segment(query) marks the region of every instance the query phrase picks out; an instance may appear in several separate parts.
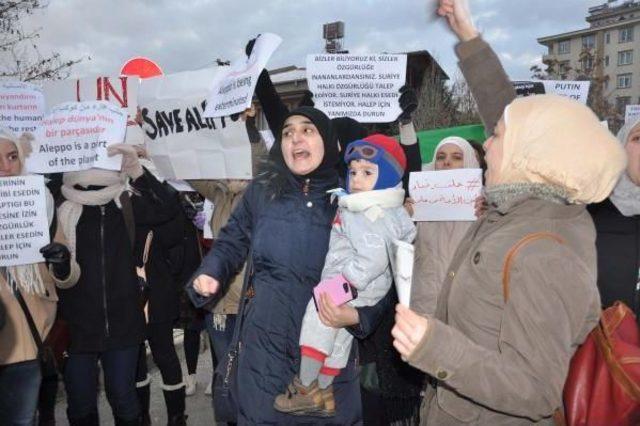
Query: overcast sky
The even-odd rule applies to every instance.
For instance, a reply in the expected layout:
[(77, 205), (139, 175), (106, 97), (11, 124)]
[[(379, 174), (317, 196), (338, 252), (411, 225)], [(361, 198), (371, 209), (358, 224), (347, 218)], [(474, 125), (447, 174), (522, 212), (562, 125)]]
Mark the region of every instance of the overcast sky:
[[(235, 59), (240, 57), (247, 40), (262, 32), (274, 32), (285, 40), (268, 64), (269, 69), (289, 65), (304, 66), (306, 54), (321, 52), (323, 48), (322, 23), (343, 20), (346, 26), (345, 47), (352, 53), (400, 52), (425, 49), (432, 53), (452, 78), (458, 71), (453, 51), (454, 37), (443, 23), (433, 15), (435, 0), (50, 0), (49, 8), (37, 12), (26, 25), (42, 27), (40, 45), (44, 51), (56, 50), (68, 58), (86, 57), (82, 63), (74, 68), (73, 76), (117, 75), (122, 64), (131, 56), (146, 56), (158, 62), (166, 73), (197, 69), (212, 64), (216, 58)], [(536, 38), (588, 27), (585, 18), (588, 7), (603, 3), (607, 0), (469, 0), (477, 25), (499, 54), (509, 74), (513, 79), (530, 77), (530, 66), (539, 61), (546, 48), (536, 43)]]

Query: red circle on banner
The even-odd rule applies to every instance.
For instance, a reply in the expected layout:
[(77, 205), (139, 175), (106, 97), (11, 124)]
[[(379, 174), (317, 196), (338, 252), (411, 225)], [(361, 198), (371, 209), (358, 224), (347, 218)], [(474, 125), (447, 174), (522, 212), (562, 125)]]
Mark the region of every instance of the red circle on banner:
[(135, 57), (127, 61), (122, 67), (120, 73), (121, 75), (130, 76), (137, 76), (143, 79), (149, 78), (161, 75), (163, 75), (163, 72), (159, 65), (147, 58), (143, 57)]

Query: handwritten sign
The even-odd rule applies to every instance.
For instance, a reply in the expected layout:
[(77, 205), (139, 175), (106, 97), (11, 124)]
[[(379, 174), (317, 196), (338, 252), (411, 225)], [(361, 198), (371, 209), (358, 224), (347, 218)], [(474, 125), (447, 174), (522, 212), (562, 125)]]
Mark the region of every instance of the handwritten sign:
[(103, 101), (92, 101), (90, 102), (71, 102), (58, 105), (43, 119), (42, 124), (35, 132), (36, 145), (26, 162), (27, 170), (33, 173), (49, 173), (85, 170), (95, 167), (111, 170), (120, 170), (122, 160), (121, 156), (107, 157), (107, 147), (113, 144), (122, 143), (125, 137), (126, 121), (127, 114), (119, 107)]
[(45, 109), (45, 103), (44, 96), (40, 88), (32, 84), (23, 82), (11, 81), (0, 82), (0, 126), (9, 128), (18, 135), (24, 132), (34, 132), (36, 128), (42, 120)]
[(258, 78), (270, 58), (282, 41), (280, 37), (271, 33), (264, 33), (257, 38), (251, 54), (247, 59), (239, 62), (223, 72), (214, 80), (204, 117), (222, 117), (241, 112), (250, 107)]
[(561, 96), (568, 97), (586, 105), (590, 87), (590, 81), (549, 80), (527, 80), (525, 81), (516, 81), (512, 82), (518, 96), (527, 96), (541, 94), (555, 94)]
[(33, 176), (0, 177), (0, 263), (1, 267), (38, 263), (44, 260), (39, 250), (50, 242), (48, 224), (46, 202), (46, 191), (43, 176)]
[(137, 114), (138, 102), (138, 93), (140, 81), (137, 77), (117, 76), (99, 76), (79, 79), (71, 79), (44, 83), (44, 92), (46, 99), (46, 107), (48, 112), (57, 105), (68, 102), (102, 101), (106, 101), (122, 108), (127, 114), (127, 129), (125, 142), (131, 144), (144, 144), (143, 134), (134, 120)]
[(640, 121), (640, 105), (626, 105), (625, 114), (625, 124), (633, 123), (638, 121), (639, 119)]
[(416, 172), (410, 174), (409, 189), (411, 198), (415, 201), (413, 221), (475, 221), (474, 205), (476, 198), (481, 195), (482, 185), (482, 169), (456, 169), (456, 170)]
[(405, 84), (407, 56), (381, 54), (371, 55), (317, 54), (307, 56), (307, 80), (314, 97), (315, 106), (327, 114), (330, 118), (349, 117), (363, 123), (388, 122), (394, 121), (401, 112), (399, 104), (399, 89)]
[(144, 130), (148, 138), (146, 146), (148, 155), (162, 176), (168, 179), (252, 179), (251, 147), (244, 122), (239, 119), (233, 120), (229, 117), (215, 118), (204, 117), (204, 112), (207, 105), (206, 98), (210, 81), (219, 71), (216, 67), (201, 70), (176, 73), (142, 81), (139, 99)]

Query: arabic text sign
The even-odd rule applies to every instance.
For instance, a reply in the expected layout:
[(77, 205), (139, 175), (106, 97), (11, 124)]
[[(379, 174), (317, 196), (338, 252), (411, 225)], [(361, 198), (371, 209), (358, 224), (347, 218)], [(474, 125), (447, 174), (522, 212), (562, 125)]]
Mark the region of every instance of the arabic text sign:
[(50, 242), (49, 235), (44, 178), (44, 176), (32, 176), (0, 177), (0, 266), (9, 266), (38, 263), (44, 260), (39, 250)]
[(401, 112), (399, 104), (399, 89), (405, 84), (407, 56), (380, 54), (372, 55), (318, 54), (307, 56), (307, 80), (314, 97), (315, 106), (327, 114), (330, 118), (349, 117), (363, 123), (384, 122), (394, 121)]
[(124, 139), (126, 128), (126, 112), (116, 106), (103, 101), (92, 101), (90, 102), (71, 102), (58, 105), (43, 119), (42, 124), (36, 131), (36, 143), (31, 154), (27, 159), (27, 169), (34, 173), (51, 173), (84, 170), (95, 167), (111, 170), (121, 170), (121, 156), (107, 157), (107, 147), (113, 144), (122, 143)]
[(205, 118), (203, 113), (206, 105), (205, 99), (211, 79), (219, 71), (214, 68), (171, 74), (143, 81), (141, 86), (140, 99), (143, 128), (149, 138), (146, 146), (148, 154), (161, 175), (167, 179), (252, 179), (251, 149), (245, 124), (242, 120), (233, 121), (229, 117), (215, 118)]
[(234, 65), (227, 71), (215, 78), (204, 117), (221, 117), (242, 112), (250, 106), (259, 75), (265, 67), (269, 59), (282, 41), (280, 37), (271, 33), (264, 33), (257, 38), (250, 57), (246, 60)]
[(13, 81), (0, 82), (0, 126), (6, 127), (10, 129), (18, 135), (24, 132), (33, 132), (40, 123), (44, 115), (45, 103), (44, 96), (41, 89), (34, 85), (29, 83)]
[(481, 195), (482, 185), (482, 169), (456, 169), (455, 170), (418, 172), (410, 174), (409, 189), (411, 198), (415, 201), (413, 220), (418, 221), (475, 221), (474, 205), (476, 198)]

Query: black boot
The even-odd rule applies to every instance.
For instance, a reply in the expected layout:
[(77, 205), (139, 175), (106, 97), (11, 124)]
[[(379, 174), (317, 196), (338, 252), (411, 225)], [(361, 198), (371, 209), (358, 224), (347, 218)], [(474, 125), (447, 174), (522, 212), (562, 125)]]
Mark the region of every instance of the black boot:
[(168, 421), (167, 425), (170, 426), (186, 426), (186, 420), (188, 416), (187, 416), (183, 414), (179, 414), (168, 419)]
[(163, 385), (163, 392), (167, 409), (168, 426), (177, 425), (177, 426), (186, 424), (186, 418), (184, 414), (185, 410), (185, 387), (183, 386), (174, 390), (166, 390), (167, 387), (170, 388), (172, 387)]
[(73, 419), (72, 418), (68, 418), (70, 426), (99, 426), (99, 418), (97, 412), (93, 412), (87, 416), (81, 418), (77, 418)]

